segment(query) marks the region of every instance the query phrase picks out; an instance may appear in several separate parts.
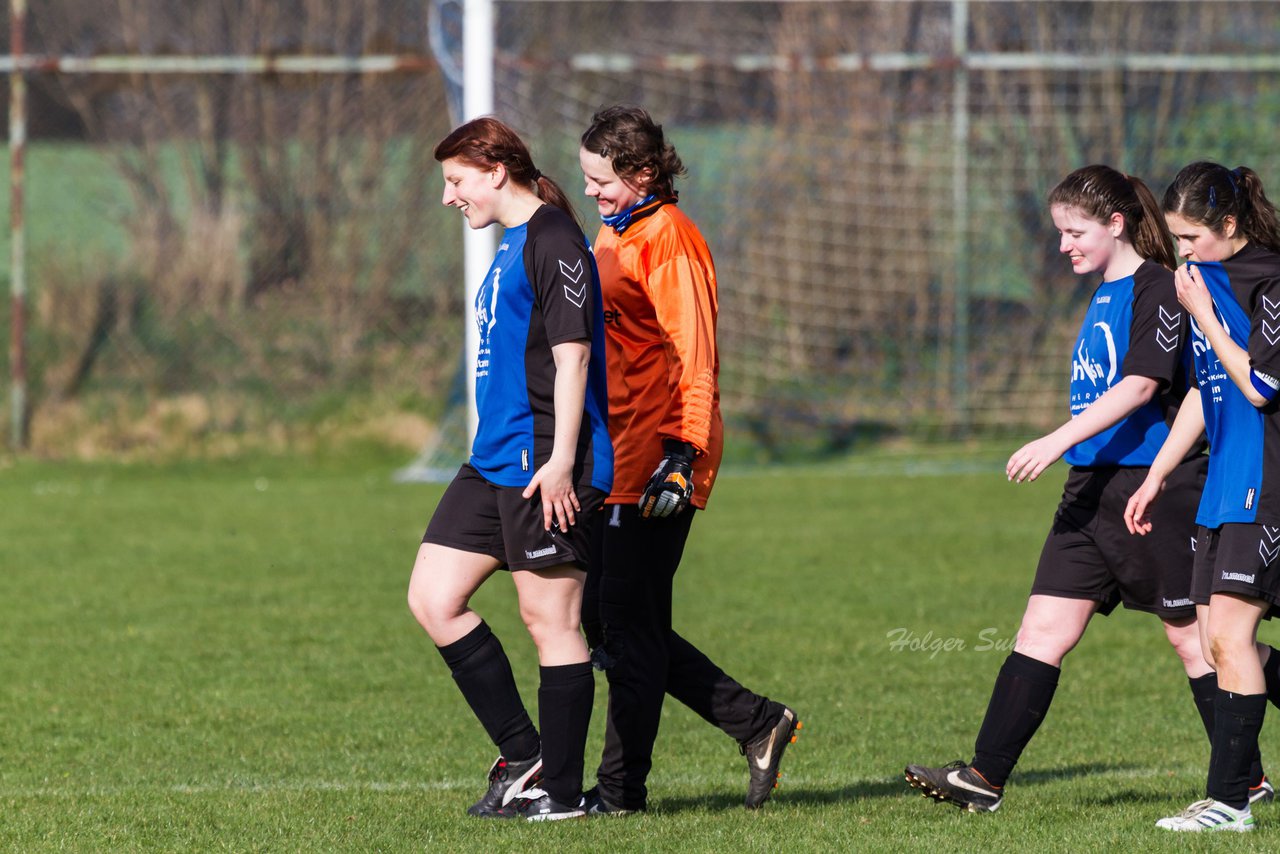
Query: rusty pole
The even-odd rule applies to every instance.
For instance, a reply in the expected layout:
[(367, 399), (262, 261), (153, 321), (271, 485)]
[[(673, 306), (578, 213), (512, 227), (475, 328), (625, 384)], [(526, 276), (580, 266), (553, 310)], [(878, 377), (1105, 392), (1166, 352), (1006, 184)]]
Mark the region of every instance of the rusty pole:
[(10, 52), (15, 62), (10, 74), (9, 152), (10, 156), (11, 282), (11, 328), (9, 353), (11, 388), (11, 442), (15, 450), (26, 446), (27, 404), (25, 240), (24, 219), (24, 168), (26, 133), (26, 91), (25, 70), (22, 63), (25, 51), (26, 0), (10, 0), (11, 22)]

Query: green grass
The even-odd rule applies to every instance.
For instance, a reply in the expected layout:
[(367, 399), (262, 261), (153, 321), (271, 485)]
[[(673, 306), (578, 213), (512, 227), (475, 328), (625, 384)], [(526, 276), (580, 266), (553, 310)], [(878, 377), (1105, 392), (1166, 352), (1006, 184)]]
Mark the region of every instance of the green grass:
[[(1056, 468), (1042, 485), (1009, 486), (996, 465), (968, 464), (969, 473), (914, 476), (888, 463), (728, 474), (696, 526), (678, 581), (678, 624), (740, 681), (800, 709), (806, 728), (784, 764), (783, 788), (764, 811), (749, 815), (739, 807), (747, 772), (734, 744), (681, 707), (666, 707), (651, 781), (651, 813), (634, 818), (529, 826), (467, 820), (462, 811), (480, 793), (493, 751), (403, 600), (415, 545), (442, 488), (390, 484), (391, 460), (366, 453), (350, 459), (261, 460), (154, 468), (18, 462), (0, 473), (0, 851), (731, 851), (1270, 850), (1280, 836), (1280, 806), (1260, 807), (1261, 830), (1249, 838), (1173, 838), (1151, 824), (1201, 792), (1208, 750), (1183, 676), (1154, 618), (1127, 611), (1099, 621), (1070, 659), (1049, 720), (1022, 760), (1000, 813), (977, 817), (922, 800), (900, 781), (904, 763), (967, 758), (1003, 651), (979, 648), (1012, 639), (1063, 473)], [(534, 652), (517, 619), (509, 577), (499, 575), (479, 596), (477, 606), (503, 639), (530, 704), (536, 697)], [(965, 642), (951, 651), (891, 649), (889, 632)], [(598, 713), (588, 747), (589, 768), (602, 740)], [(1264, 755), (1277, 756), (1273, 726), (1264, 735)]]

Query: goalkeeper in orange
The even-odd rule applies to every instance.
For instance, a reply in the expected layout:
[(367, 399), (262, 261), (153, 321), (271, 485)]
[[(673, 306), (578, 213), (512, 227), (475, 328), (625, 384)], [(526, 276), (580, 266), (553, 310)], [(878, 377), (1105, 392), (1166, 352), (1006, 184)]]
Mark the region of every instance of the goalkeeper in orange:
[(615, 451), (615, 485), (595, 530), (582, 618), (595, 665), (607, 674), (609, 694), (605, 743), (595, 788), (587, 793), (585, 807), (589, 814), (622, 814), (646, 809), (648, 774), (666, 692), (737, 741), (751, 771), (745, 805), (755, 809), (766, 803), (778, 781), (780, 761), (801, 723), (791, 708), (745, 689), (672, 628), (673, 581), (696, 511), (706, 507), (722, 455), (723, 426), (719, 409), (716, 276), (711, 254), (697, 226), (679, 209), (673, 180), (686, 171), (662, 130), (642, 108), (614, 106), (597, 113), (582, 137), (580, 156), (586, 194), (595, 201), (603, 223), (594, 245), (603, 295), (609, 399), (609, 428)]

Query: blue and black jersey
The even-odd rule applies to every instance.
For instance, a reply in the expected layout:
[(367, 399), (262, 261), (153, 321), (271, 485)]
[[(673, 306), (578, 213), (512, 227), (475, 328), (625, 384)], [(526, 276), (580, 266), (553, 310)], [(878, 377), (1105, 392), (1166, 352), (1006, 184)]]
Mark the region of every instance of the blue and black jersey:
[(1082, 467), (1113, 466), (1150, 466), (1167, 436), (1172, 419), (1189, 383), (1182, 353), (1188, 327), (1187, 315), (1177, 301), (1172, 272), (1148, 260), (1131, 276), (1100, 284), (1092, 297), (1073, 351), (1070, 408), (1072, 418), (1081, 413), (1124, 376), (1143, 376), (1159, 381), (1161, 391), (1152, 400), (1112, 427), (1071, 447), (1063, 457), (1070, 465)]
[[(1192, 324), (1192, 351), (1210, 448), (1210, 464), (1196, 523), (1212, 529), (1227, 523), (1280, 523), (1280, 415), (1275, 401), (1260, 409), (1254, 406), (1230, 378), (1206, 337)], [(1197, 264), (1214, 303), (1215, 313), (1233, 341), (1248, 352), (1253, 370), (1280, 377), (1280, 256), (1250, 242), (1226, 262)]]
[(534, 472), (552, 456), (555, 428), (554, 393), (556, 370), (551, 347), (565, 342), (590, 341), (591, 351), (585, 402), (575, 459), (574, 482), (609, 492), (613, 477), (613, 453), (607, 429), (608, 418), (602, 305), (597, 267), (583, 233), (566, 213), (553, 205), (542, 205), (525, 224), (507, 229), (475, 302), (480, 338), (475, 381), (479, 422), (472, 448), (471, 465), (493, 484), (511, 487), (527, 487)]

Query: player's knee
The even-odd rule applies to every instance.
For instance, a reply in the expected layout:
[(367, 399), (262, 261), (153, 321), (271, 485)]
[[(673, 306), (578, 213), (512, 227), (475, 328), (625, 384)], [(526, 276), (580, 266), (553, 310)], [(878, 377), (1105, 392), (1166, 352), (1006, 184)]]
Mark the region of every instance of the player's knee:
[(536, 647), (541, 650), (561, 645), (572, 640), (583, 644), (579, 620), (563, 615), (549, 615), (541, 613), (528, 613), (522, 610), (522, 619)]
[(1201, 647), (1201, 652), (1204, 662), (1211, 668), (1215, 670), (1217, 669), (1217, 662), (1212, 653), (1210, 646), (1202, 644)]
[(1025, 621), (1018, 631), (1015, 641), (1015, 650), (1022, 654), (1056, 665), (1075, 645), (1080, 640), (1077, 633), (1063, 631), (1061, 626), (1036, 622), (1029, 623)]
[(1192, 621), (1189, 625), (1181, 625), (1165, 623), (1166, 636), (1174, 650), (1186, 661), (1198, 661), (1205, 656), (1201, 648), (1198, 626)]
[(1181, 637), (1179, 638), (1170, 638), (1171, 644), (1175, 652), (1184, 663), (1191, 666), (1196, 666), (1203, 662), (1209, 663), (1210, 656), (1203, 650), (1198, 638), (1191, 638)]
[(536, 643), (542, 640), (550, 640), (571, 632), (579, 632), (579, 624), (574, 620), (571, 629), (566, 620), (554, 618), (539, 614), (529, 614), (521, 613), (524, 623), (530, 635)]
[(1256, 655), (1256, 646), (1251, 638), (1238, 638), (1226, 633), (1216, 632), (1211, 629), (1209, 636), (1209, 643), (1207, 659), (1216, 668), (1220, 665), (1230, 667), (1235, 666), (1249, 655)]
[(451, 598), (443, 597), (428, 585), (410, 583), (407, 595), (407, 602), (409, 609), (422, 628), (433, 636), (452, 620), (461, 615), (465, 609), (465, 603), (457, 603)]
[(421, 627), (429, 632), (434, 621), (432, 608), (428, 599), (412, 586), (410, 586), (407, 597), (407, 603), (410, 611)]

